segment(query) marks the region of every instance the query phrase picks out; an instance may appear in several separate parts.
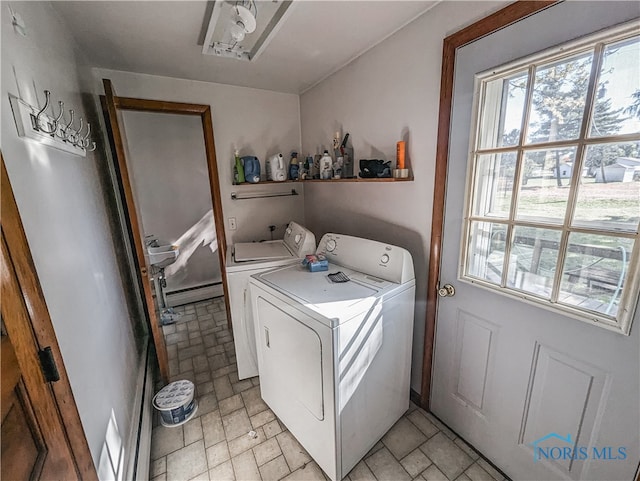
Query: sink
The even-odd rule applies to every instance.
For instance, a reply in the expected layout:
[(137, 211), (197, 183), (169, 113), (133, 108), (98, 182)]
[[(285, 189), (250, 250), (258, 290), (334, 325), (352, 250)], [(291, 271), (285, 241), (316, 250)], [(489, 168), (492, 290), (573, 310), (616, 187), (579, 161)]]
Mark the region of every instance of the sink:
[(155, 247), (148, 246), (147, 250), (149, 257), (149, 264), (158, 268), (164, 268), (176, 261), (179, 254), (179, 246), (175, 245), (165, 245), (161, 246)]

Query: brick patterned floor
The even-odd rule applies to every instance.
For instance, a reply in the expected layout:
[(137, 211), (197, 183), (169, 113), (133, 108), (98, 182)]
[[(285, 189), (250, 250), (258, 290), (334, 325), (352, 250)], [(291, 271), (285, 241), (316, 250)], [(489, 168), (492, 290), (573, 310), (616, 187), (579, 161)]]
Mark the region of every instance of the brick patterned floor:
[[(261, 399), (258, 378), (238, 380), (232, 333), (227, 328), (226, 312), (223, 297), (175, 308), (184, 315), (177, 323), (163, 327), (169, 358), (171, 380), (188, 379), (195, 382), (199, 407), (196, 417), (180, 427), (167, 428), (160, 426), (156, 414), (152, 437), (150, 476), (153, 481), (209, 480), (214, 481), (236, 480), (241, 481), (313, 480), (324, 481), (328, 479), (296, 440)], [(444, 425), (428, 413), (412, 404), (408, 411), (353, 469), (345, 479), (351, 481), (503, 481), (504, 477)], [(255, 431), (255, 437), (249, 437), (249, 431)]]

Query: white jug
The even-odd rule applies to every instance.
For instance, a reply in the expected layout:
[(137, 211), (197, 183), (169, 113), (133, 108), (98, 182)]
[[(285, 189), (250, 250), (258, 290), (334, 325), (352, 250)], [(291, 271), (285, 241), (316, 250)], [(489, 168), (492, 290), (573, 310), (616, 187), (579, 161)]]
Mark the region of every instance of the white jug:
[(267, 180), (278, 181), (285, 181), (287, 177), (283, 155), (280, 153), (273, 156), (267, 160), (266, 171), (267, 169)]

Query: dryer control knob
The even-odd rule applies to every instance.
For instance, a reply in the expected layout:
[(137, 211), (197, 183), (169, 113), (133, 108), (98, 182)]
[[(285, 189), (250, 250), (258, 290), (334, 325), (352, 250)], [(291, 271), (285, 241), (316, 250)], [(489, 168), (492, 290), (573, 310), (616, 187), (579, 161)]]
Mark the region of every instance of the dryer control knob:
[(295, 244), (299, 244), (302, 238), (302, 235), (300, 234), (296, 234), (295, 238), (294, 239)]
[(292, 229), (291, 228), (287, 228), (286, 231), (286, 235), (291, 235), (292, 231)]
[(387, 264), (390, 259), (388, 255), (386, 254), (385, 254), (380, 258), (381, 263), (386, 264)]
[(337, 245), (335, 240), (331, 239), (327, 241), (326, 245), (326, 249), (329, 253), (330, 252), (334, 251)]

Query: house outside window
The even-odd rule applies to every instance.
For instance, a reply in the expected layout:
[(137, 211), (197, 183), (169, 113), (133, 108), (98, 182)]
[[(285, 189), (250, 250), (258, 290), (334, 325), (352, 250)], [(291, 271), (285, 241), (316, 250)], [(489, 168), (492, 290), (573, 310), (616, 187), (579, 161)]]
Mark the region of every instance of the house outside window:
[(459, 273), (460, 279), (628, 335), (640, 287), (640, 244), (639, 240), (640, 206), (640, 28), (636, 23), (595, 35), (477, 75), (474, 103), (475, 119), (472, 127), (465, 222)]

